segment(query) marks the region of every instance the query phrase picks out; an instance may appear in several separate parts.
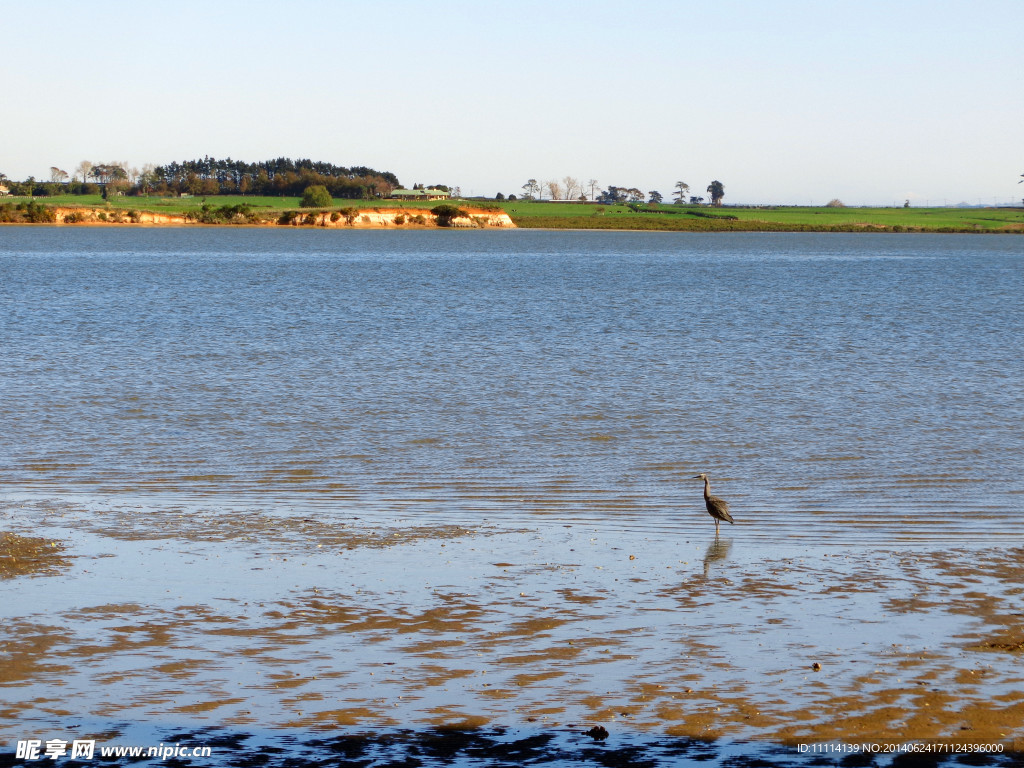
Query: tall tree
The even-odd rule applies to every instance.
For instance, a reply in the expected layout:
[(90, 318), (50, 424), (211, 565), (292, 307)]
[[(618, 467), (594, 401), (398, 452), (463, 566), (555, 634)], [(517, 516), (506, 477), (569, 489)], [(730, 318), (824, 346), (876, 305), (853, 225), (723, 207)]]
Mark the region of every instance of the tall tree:
[(139, 174), (136, 182), (141, 192), (148, 193), (151, 189), (159, 180), (155, 170), (155, 165), (148, 163), (143, 165), (141, 172)]
[(627, 188), (610, 185), (610, 186), (597, 197), (597, 201), (606, 204), (620, 204), (626, 202), (628, 194)]
[(547, 181), (545, 184), (551, 196), (551, 200), (557, 200), (562, 198), (562, 189), (560, 184), (556, 181)]
[(51, 182), (58, 183), (68, 180), (69, 174), (57, 167), (50, 167)]
[(599, 186), (598, 180), (592, 178), (587, 182), (587, 186), (590, 191), (590, 199), (595, 200), (596, 190)]
[(658, 190), (654, 190), (649, 192), (649, 204), (661, 205), (663, 201), (663, 196)]
[(706, 190), (711, 197), (711, 204), (717, 206), (721, 206), (721, 201), (724, 196), (724, 186), (720, 181), (716, 180), (710, 183)]
[(677, 181), (675, 184), (674, 202), (677, 204), (685, 204), (689, 191), (689, 185), (682, 181)]
[(526, 197), (530, 199), (536, 198), (540, 190), (540, 187), (536, 179), (529, 179), (527, 183), (522, 186)]
[(76, 175), (80, 176), (83, 184), (86, 182), (91, 173), (93, 165), (89, 160), (83, 160), (78, 165), (76, 169)]
[(581, 189), (579, 181), (575, 178), (570, 176), (565, 176), (562, 181), (564, 185), (564, 191), (565, 199), (570, 200), (578, 196)]

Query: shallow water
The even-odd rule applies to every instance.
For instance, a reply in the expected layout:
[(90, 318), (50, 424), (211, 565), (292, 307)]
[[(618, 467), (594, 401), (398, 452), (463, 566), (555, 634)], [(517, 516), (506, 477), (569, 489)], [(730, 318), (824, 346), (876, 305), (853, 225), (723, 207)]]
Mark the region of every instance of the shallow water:
[[(341, 753), (370, 766), (405, 759), (428, 765), (555, 764), (788, 764), (798, 743), (962, 740), (1024, 750), (1022, 501), (1022, 265), (1018, 238), (958, 236), (714, 235), (513, 232), (447, 233), (7, 228), (0, 234), (0, 513), (3, 529), (62, 542), (70, 559), (55, 574), (0, 582), (0, 741), (90, 733), (120, 744), (184, 739), (219, 745), (216, 764), (319, 759)], [(738, 521), (716, 538), (693, 475), (705, 470)], [(597, 722), (610, 729), (606, 742), (581, 735)], [(843, 753), (817, 754), (819, 764), (840, 763)], [(879, 753), (863, 764), (888, 765), (895, 758)]]
[[(1015, 764), (1010, 751), (1024, 749), (1024, 673), (1019, 663), (1024, 547), (835, 547), (790, 543), (773, 555), (738, 531), (716, 538), (711, 531), (641, 530), (606, 520), (597, 524), (532, 518), (483, 524), (367, 513), (327, 522), (273, 506), (89, 497), (51, 499), (23, 493), (3, 504), (8, 527), (64, 541), (74, 562), (60, 575), (0, 582), (0, 739), (10, 747), (27, 738), (92, 738), (107, 746), (174, 744), (214, 747), (213, 765), (320, 764), (342, 746), (370, 766), (415, 758), (422, 765), (500, 765), (510, 741), (537, 765), (788, 765), (800, 760), (799, 745), (992, 745), (1007, 752), (976, 756), (975, 764)], [(881, 752), (858, 764), (889, 766), (897, 755)], [(818, 753), (818, 764), (841, 764), (846, 752)], [(600, 723), (611, 735), (599, 743), (583, 734)]]
[(591, 518), (622, 517), (659, 525), (682, 516), (704, 526), (699, 484), (687, 479), (702, 470), (764, 544), (805, 535), (841, 542), (1021, 536), (1024, 392), (1020, 364), (1024, 356), (1024, 269), (1017, 237), (501, 232), (403, 233), (5, 228), (0, 234), (0, 390), (0, 481), (3, 487), (117, 493), (157, 490), (231, 497), (293, 495), (326, 508), (351, 505), (426, 513), (464, 512), (485, 519), (525, 513)]

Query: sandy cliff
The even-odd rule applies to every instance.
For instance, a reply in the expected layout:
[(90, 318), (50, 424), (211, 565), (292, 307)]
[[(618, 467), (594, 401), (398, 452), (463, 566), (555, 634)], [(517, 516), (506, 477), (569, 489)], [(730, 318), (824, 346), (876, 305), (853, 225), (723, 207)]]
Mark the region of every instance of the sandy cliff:
[[(267, 220), (258, 222), (244, 222), (252, 226), (314, 226), (330, 228), (435, 228), (439, 226), (434, 216), (427, 209), (395, 208), (362, 208), (347, 216), (337, 211), (317, 212), (300, 211), (289, 224), (280, 224), (278, 212), (266, 212)], [(179, 226), (199, 224), (182, 214), (138, 211), (132, 214), (120, 209), (106, 209), (59, 207), (55, 209), (56, 223), (72, 225), (94, 225), (117, 224), (141, 226)], [(514, 228), (515, 224), (505, 211), (461, 206), (468, 216), (452, 219), (450, 226), (457, 228)], [(243, 222), (222, 222), (231, 226)]]

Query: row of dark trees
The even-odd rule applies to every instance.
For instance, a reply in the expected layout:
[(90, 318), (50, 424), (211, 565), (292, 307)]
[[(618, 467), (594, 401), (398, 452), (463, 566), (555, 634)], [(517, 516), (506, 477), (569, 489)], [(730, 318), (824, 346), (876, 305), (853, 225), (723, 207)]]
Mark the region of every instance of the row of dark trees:
[(64, 194), (129, 194), (166, 196), (183, 194), (200, 195), (236, 194), (260, 196), (301, 196), (308, 187), (318, 185), (325, 187), (333, 197), (347, 199), (385, 197), (401, 185), (395, 174), (362, 166), (346, 167), (304, 159), (279, 158), (255, 163), (205, 157), (161, 166), (145, 165), (141, 171), (124, 163), (95, 164), (84, 160), (73, 175), (56, 167), (51, 168), (51, 180), (47, 182), (30, 177), (25, 182), (13, 182), (0, 173), (0, 180), (12, 195), (45, 196)]
[(163, 191), (203, 195), (220, 194), (284, 195), (300, 196), (310, 185), (323, 185), (334, 198), (354, 199), (387, 196), (400, 185), (397, 176), (390, 172), (381, 172), (364, 166), (346, 167), (304, 159), (279, 158), (255, 163), (205, 157), (200, 160), (177, 162), (155, 167), (150, 178), (142, 177), (141, 182), (157, 194)]

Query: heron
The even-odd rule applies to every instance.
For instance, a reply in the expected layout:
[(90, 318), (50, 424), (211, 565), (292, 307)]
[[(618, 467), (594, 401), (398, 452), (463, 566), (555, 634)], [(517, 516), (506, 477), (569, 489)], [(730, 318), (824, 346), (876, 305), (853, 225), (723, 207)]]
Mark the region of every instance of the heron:
[(714, 520), (716, 528), (716, 536), (718, 535), (720, 521), (725, 521), (734, 524), (734, 521), (729, 512), (728, 503), (724, 500), (718, 497), (711, 495), (709, 478), (706, 473), (701, 473), (692, 479), (699, 479), (704, 481), (704, 489), (703, 493), (707, 510)]

